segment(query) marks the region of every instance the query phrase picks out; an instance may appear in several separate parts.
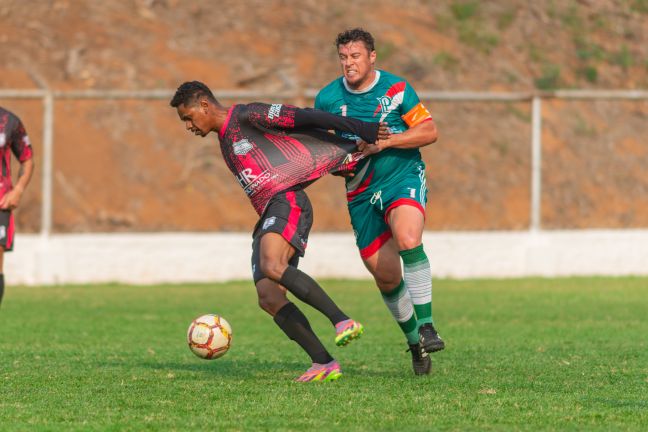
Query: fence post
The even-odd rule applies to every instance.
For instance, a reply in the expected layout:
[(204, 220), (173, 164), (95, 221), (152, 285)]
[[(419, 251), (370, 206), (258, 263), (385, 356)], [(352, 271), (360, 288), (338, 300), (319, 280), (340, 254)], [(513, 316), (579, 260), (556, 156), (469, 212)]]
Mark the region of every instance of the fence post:
[(541, 111), (542, 109), (540, 97), (536, 95), (532, 99), (532, 128), (531, 163), (531, 194), (530, 217), (530, 231), (539, 231), (541, 228), (541, 189), (542, 177), (541, 173), (542, 163), (542, 145), (541, 141), (542, 121)]
[(51, 233), (52, 221), (52, 177), (53, 155), (53, 133), (54, 101), (52, 92), (47, 92), (43, 98), (44, 113), (43, 116), (43, 134), (42, 189), (41, 226), (41, 236), (45, 239), (49, 238)]

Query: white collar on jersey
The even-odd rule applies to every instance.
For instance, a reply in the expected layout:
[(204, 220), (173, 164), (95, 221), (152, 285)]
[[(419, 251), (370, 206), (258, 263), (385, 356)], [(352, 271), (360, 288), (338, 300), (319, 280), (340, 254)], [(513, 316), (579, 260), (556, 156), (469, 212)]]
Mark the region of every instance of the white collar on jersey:
[(372, 83), (366, 89), (360, 90), (355, 90), (350, 88), (347, 82), (346, 78), (343, 77), (343, 84), (347, 91), (353, 94), (362, 94), (368, 92), (373, 89), (378, 82), (380, 78), (380, 70), (375, 70), (375, 77)]

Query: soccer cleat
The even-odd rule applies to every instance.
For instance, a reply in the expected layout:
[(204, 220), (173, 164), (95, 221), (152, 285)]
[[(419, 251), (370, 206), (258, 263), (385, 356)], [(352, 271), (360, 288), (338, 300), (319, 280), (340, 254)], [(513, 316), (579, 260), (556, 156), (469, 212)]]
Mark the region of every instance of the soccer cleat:
[(426, 375), (430, 374), (431, 368), (431, 360), (427, 352), (425, 352), (419, 344), (412, 344), (414, 345), (409, 345), (409, 349), (406, 351), (410, 351), (412, 356), (412, 364), (415, 375)]
[(418, 331), (419, 333), (419, 342), (423, 350), (428, 353), (431, 353), (443, 350), (445, 348), (445, 344), (431, 323), (427, 323), (420, 326)]
[(361, 323), (358, 322), (351, 319), (348, 319), (335, 324), (336, 332), (335, 342), (337, 346), (345, 346), (349, 344), (349, 342), (360, 337), (364, 331), (364, 328)]
[(326, 364), (318, 364), (314, 363), (312, 367), (308, 369), (308, 370), (294, 381), (298, 382), (323, 382), (336, 380), (342, 376), (341, 367), (337, 361), (334, 360)]

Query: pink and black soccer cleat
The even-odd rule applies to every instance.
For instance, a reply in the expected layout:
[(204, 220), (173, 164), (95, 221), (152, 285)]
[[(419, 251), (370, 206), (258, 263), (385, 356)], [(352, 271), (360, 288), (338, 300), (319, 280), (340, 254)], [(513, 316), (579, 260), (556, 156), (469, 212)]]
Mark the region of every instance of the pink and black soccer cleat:
[(364, 331), (364, 328), (361, 323), (350, 319), (339, 322), (335, 327), (336, 333), (335, 342), (337, 346), (345, 346), (351, 342), (351, 341), (360, 337)]
[(341, 368), (339, 364), (336, 360), (330, 362), (325, 364), (315, 364), (294, 381), (301, 382), (323, 382), (336, 380), (342, 376)]

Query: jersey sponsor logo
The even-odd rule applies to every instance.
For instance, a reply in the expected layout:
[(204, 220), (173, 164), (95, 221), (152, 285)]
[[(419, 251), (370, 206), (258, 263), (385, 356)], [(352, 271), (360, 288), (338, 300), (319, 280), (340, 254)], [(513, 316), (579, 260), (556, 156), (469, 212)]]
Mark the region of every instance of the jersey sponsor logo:
[(240, 140), (233, 143), (233, 150), (236, 155), (241, 156), (246, 155), (249, 151), (253, 149), (253, 145), (250, 143), (248, 139), (244, 138)]
[(273, 119), (280, 116), (280, 112), (282, 107), (282, 104), (272, 104), (270, 107), (268, 114), (268, 119)]
[(276, 217), (274, 216), (271, 217), (266, 219), (265, 219), (263, 223), (262, 230), (265, 230), (274, 225), (276, 221)]
[(383, 96), (377, 98), (378, 104), (374, 112), (374, 117), (381, 112), (380, 121), (383, 121), (390, 113), (401, 105), (403, 101), (406, 84), (404, 81), (392, 85)]
[(267, 171), (265, 171), (258, 175), (253, 174), (251, 168), (246, 168), (238, 173), (236, 176), (237, 180), (248, 196), (250, 195), (268, 181), (277, 176), (273, 175)]
[(270, 174), (269, 172), (265, 171), (260, 175), (253, 181), (243, 188), (247, 195), (250, 195), (265, 184), (267, 182), (276, 177), (276, 173), (275, 175)]
[(387, 96), (382, 96), (376, 99), (379, 101), (381, 112), (387, 112), (392, 102), (391, 98)]
[(0, 147), (4, 147), (6, 143), (6, 136), (4, 132), (3, 132), (1, 133), (0, 134)]
[(237, 179), (240, 185), (245, 188), (245, 187), (253, 181), (257, 179), (256, 175), (252, 174), (252, 169), (250, 168), (246, 168), (239, 172), (236, 176)]

